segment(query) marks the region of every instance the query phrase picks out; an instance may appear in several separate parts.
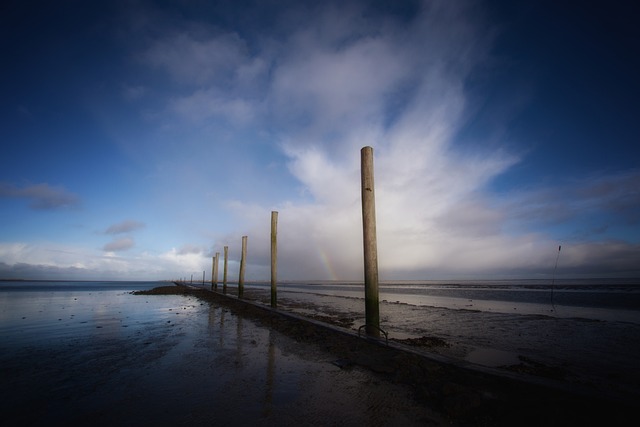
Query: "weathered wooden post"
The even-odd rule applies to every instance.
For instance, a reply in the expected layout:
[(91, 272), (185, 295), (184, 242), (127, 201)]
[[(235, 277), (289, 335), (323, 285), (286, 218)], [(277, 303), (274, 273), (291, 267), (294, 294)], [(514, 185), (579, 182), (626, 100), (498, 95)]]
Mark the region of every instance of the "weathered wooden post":
[(191, 274), (190, 283), (192, 286), (193, 282), (193, 274)]
[(219, 259), (219, 252), (216, 252), (214, 259), (213, 274), (212, 280), (214, 289), (217, 290), (218, 283), (218, 279)]
[(215, 264), (216, 260), (214, 255), (212, 258), (212, 265), (211, 284), (211, 289), (214, 290), (215, 282), (214, 284), (215, 274)]
[(224, 256), (223, 277), (223, 293), (226, 294), (227, 290), (227, 274), (228, 268), (227, 270), (228, 262), (228, 246), (224, 246)]
[(271, 214), (271, 307), (276, 308), (277, 306), (277, 231), (278, 211), (272, 211)]
[(378, 264), (377, 255), (377, 249), (375, 203), (373, 157), (373, 147), (366, 146), (361, 149), (361, 184), (363, 228), (364, 266), (365, 292), (365, 304), (366, 334), (377, 337), (380, 337), (379, 318)]
[(205, 279), (205, 272), (203, 269), (202, 284), (204, 287)]
[(238, 286), (238, 297), (241, 298), (243, 297), (244, 285), (245, 265), (246, 263), (247, 241), (248, 237), (243, 235), (242, 240), (242, 250), (241, 255), (240, 266)]

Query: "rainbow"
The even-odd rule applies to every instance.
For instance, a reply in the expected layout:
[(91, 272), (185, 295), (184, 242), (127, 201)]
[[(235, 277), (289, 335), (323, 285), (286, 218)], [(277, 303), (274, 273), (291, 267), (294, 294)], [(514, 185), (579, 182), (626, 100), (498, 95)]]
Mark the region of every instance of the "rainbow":
[(330, 281), (331, 280), (336, 281), (339, 279), (338, 278), (336, 274), (331, 261), (329, 257), (322, 247), (318, 247), (318, 251), (319, 257), (325, 269), (329, 276)]

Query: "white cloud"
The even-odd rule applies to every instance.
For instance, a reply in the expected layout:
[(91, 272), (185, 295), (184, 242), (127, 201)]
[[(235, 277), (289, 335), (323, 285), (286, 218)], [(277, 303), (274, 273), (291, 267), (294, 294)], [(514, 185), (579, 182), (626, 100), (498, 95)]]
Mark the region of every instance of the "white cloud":
[[(359, 149), (368, 144), (375, 148), (378, 231), (381, 270), (391, 280), (394, 273), (423, 279), (439, 274), (542, 270), (553, 262), (558, 241), (540, 232), (532, 232), (522, 225), (546, 211), (559, 220), (576, 214), (577, 210), (562, 199), (557, 188), (521, 192), (512, 203), (497, 199), (487, 191), (491, 182), (520, 160), (506, 151), (478, 146), (467, 152), (456, 145), (456, 136), (463, 126), (469, 107), (465, 87), (475, 68), (484, 64), (490, 50), (491, 30), (483, 26), (481, 12), (469, 2), (434, 1), (421, 3), (420, 13), (411, 17), (376, 15), (356, 1), (345, 7), (323, 3), (306, 12), (300, 7), (286, 15), (290, 22), (269, 38), (258, 33), (250, 44), (242, 33), (186, 25), (153, 43), (143, 56), (148, 64), (166, 71), (178, 85), (166, 100), (167, 118), (186, 119), (203, 134), (186, 153), (219, 153), (209, 147), (222, 141), (230, 142), (220, 154), (225, 162), (220, 169), (270, 161), (273, 149), (287, 156), (289, 172), (302, 187), (301, 198), (275, 197), (268, 207), (251, 201), (262, 194), (245, 193), (246, 198), (226, 205), (232, 217), (246, 227), (238, 232), (221, 231), (214, 242), (238, 242), (244, 233), (250, 236), (250, 258), (257, 270), (267, 265), (269, 210), (280, 210), (280, 270), (283, 277), (353, 279), (361, 278), (361, 242)], [(585, 203), (605, 203), (611, 211), (621, 212), (631, 221), (637, 220), (637, 210), (631, 209), (638, 195), (612, 197), (615, 191), (588, 186), (571, 193)], [(179, 256), (195, 269), (200, 252), (185, 247), (164, 256), (178, 263)], [(255, 135), (266, 135), (253, 154), (240, 147)], [(211, 125), (219, 120), (242, 130), (232, 136)], [(601, 247), (580, 248), (611, 254), (618, 243), (607, 242)], [(178, 178), (192, 184), (199, 179), (184, 178), (205, 173), (189, 168)], [(233, 186), (241, 174), (227, 178)], [(626, 189), (636, 180), (624, 180)], [(588, 259), (574, 255), (571, 260)], [(623, 250), (633, 252), (632, 244)]]
[[(240, 34), (179, 32), (155, 44), (146, 54), (149, 62), (167, 70), (177, 81), (198, 85), (169, 100), (169, 110), (198, 123), (216, 117), (251, 126), (276, 129), (277, 144), (289, 158), (289, 171), (304, 186), (304, 201), (273, 202), (281, 208), (283, 274), (335, 278), (358, 278), (361, 272), (361, 242), (359, 149), (365, 145), (375, 146), (380, 263), (383, 270), (442, 268), (464, 265), (471, 269), (498, 263), (502, 254), (515, 252), (512, 247), (531, 247), (529, 240), (518, 241), (500, 234), (501, 213), (482, 195), (486, 184), (517, 160), (503, 153), (478, 150), (473, 157), (456, 151), (452, 145), (466, 106), (464, 83), (470, 72), (486, 57), (488, 35), (477, 23), (477, 14), (462, 2), (428, 2), (417, 16), (405, 21), (375, 14), (365, 19), (361, 3), (352, 3), (345, 9), (330, 4), (307, 12), (295, 11), (296, 21), (305, 25), (287, 27), (290, 32), (267, 48), (250, 55)], [(250, 247), (257, 264), (266, 263), (267, 233), (264, 228), (271, 209), (240, 202), (228, 205), (236, 218), (245, 218), (247, 231), (219, 237), (218, 241), (239, 241), (240, 235), (252, 231)], [(256, 89), (256, 81), (264, 84)]]
[[(482, 196), (483, 187), (517, 160), (499, 152), (486, 152), (474, 158), (457, 152), (451, 147), (465, 107), (464, 80), (470, 71), (483, 57), (482, 33), (478, 34), (470, 23), (472, 16), (464, 14), (457, 5), (436, 4), (404, 29), (397, 22), (373, 30), (353, 15), (352, 25), (336, 24), (326, 34), (312, 24), (292, 38), (295, 48), (275, 69), (271, 95), (282, 118), (292, 114), (301, 116), (290, 128), (294, 136), (283, 140), (284, 151), (291, 157), (290, 170), (305, 186), (314, 204), (288, 204), (282, 214), (282, 231), (292, 226), (291, 241), (303, 235), (308, 247), (295, 244), (292, 264), (320, 272), (319, 266), (335, 277), (356, 278), (361, 272), (361, 242), (359, 148), (365, 145), (375, 145), (378, 224), (382, 269), (427, 269), (431, 267), (453, 266), (458, 260), (446, 255), (450, 253), (474, 253), (483, 250), (472, 248), (461, 252), (470, 233), (500, 240), (498, 223), (501, 216)], [(488, 263), (495, 258), (485, 251), (480, 262), (478, 255), (467, 263), (470, 269)], [(454, 236), (460, 224), (467, 230), (466, 235)], [(486, 246), (500, 246), (495, 242), (487, 241)]]
[(328, 131), (334, 129), (345, 131), (356, 122), (378, 120), (382, 119), (383, 105), (380, 101), (383, 96), (391, 94), (409, 73), (402, 58), (394, 51), (389, 39), (377, 38), (365, 38), (339, 50), (334, 50), (316, 43), (303, 46), (296, 52), (298, 56), (289, 57), (276, 70), (272, 86), (273, 101), (283, 121), (292, 116), (309, 122), (320, 131)]
[(90, 256), (90, 251), (85, 248), (80, 248), (68, 245), (64, 245), (48, 242), (33, 243), (11, 242), (6, 243), (0, 243), (0, 261), (10, 266), (20, 264), (24, 265), (41, 266), (60, 268), (89, 268), (96, 267), (95, 259)]
[(103, 252), (80, 246), (61, 245), (49, 242), (42, 242), (30, 244), (18, 242), (0, 244), (0, 277), (5, 278), (49, 279), (112, 280), (150, 280), (173, 279), (210, 270), (212, 261), (201, 253), (182, 253), (174, 248), (158, 254), (143, 252), (136, 253), (130, 252), (126, 257), (117, 255), (113, 252)]
[[(270, 95), (283, 126), (288, 115), (298, 119), (288, 126), (290, 135), (282, 139), (283, 149), (290, 158), (290, 171), (303, 185), (313, 203), (285, 203), (280, 206), (280, 271), (284, 276), (353, 279), (361, 278), (362, 262), (359, 172), (359, 148), (366, 144), (375, 146), (378, 235), (381, 272), (390, 279), (394, 273), (423, 279), (433, 274), (486, 274), (504, 271), (544, 271), (552, 263), (557, 242), (548, 236), (524, 231), (511, 235), (504, 226), (522, 206), (506, 208), (487, 193), (487, 184), (517, 162), (517, 158), (502, 151), (486, 151), (476, 148), (473, 153), (459, 152), (454, 145), (454, 136), (461, 126), (466, 104), (464, 83), (472, 69), (484, 59), (487, 38), (472, 25), (473, 15), (455, 5), (435, 2), (430, 9), (405, 29), (391, 24), (375, 32), (375, 37), (366, 35), (367, 26), (339, 25), (329, 28), (326, 38), (313, 22), (300, 33), (291, 37), (294, 47), (275, 69)], [(251, 212), (248, 218), (254, 257), (267, 264), (269, 209), (235, 205), (235, 215)], [(402, 92), (404, 84), (412, 88), (410, 92)]]

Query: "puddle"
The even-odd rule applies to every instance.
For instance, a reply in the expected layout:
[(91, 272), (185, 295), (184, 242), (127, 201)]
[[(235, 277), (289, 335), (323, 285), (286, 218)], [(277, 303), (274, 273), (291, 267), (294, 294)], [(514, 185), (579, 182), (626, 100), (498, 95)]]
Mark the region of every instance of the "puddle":
[(485, 348), (476, 348), (469, 353), (466, 357), (466, 360), (473, 363), (489, 367), (496, 367), (514, 365), (521, 363), (516, 353), (500, 350)]

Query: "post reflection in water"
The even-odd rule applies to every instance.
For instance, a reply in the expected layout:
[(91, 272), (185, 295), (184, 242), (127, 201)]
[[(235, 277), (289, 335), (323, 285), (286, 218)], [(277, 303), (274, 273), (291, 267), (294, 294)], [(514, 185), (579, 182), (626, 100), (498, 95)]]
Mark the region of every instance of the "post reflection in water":
[(267, 367), (266, 378), (265, 397), (263, 411), (263, 416), (267, 416), (271, 414), (272, 410), (273, 392), (274, 387), (275, 365), (275, 343), (274, 345), (271, 329), (268, 334), (269, 338), (267, 357)]
[[(204, 424), (213, 419), (223, 425), (277, 425), (285, 427), (303, 425), (415, 425), (409, 419), (420, 420), (431, 413), (428, 409), (412, 403), (409, 391), (392, 385), (378, 387), (379, 379), (362, 370), (343, 370), (328, 361), (331, 356), (312, 344), (296, 340), (295, 331), (281, 330), (261, 317), (255, 317), (218, 302), (212, 302), (200, 312), (200, 324), (207, 336), (194, 342), (195, 346), (187, 356), (192, 363), (185, 368), (175, 370), (180, 382), (204, 391), (206, 396), (200, 402), (198, 396), (189, 395), (186, 403), (196, 414), (190, 421), (200, 421)], [(186, 368), (191, 376), (183, 376)]]
[[(208, 319), (208, 327), (210, 332), (212, 336), (217, 336), (218, 338), (219, 348), (224, 348), (225, 342), (225, 314), (226, 310), (224, 307), (213, 304), (210, 304), (210, 307)], [(219, 324), (217, 323), (219, 314)]]
[(221, 307), (220, 310), (220, 321), (219, 340), (220, 346), (223, 347), (225, 342), (224, 339), (225, 313), (225, 309)]
[(236, 329), (236, 368), (242, 368), (243, 364), (242, 352), (243, 350), (242, 340), (243, 318), (240, 316), (235, 316), (236, 324), (237, 328)]
[[(252, 381), (253, 386), (260, 385), (254, 392), (259, 392), (264, 398), (255, 402), (261, 410), (261, 416), (268, 417), (274, 414), (274, 393), (277, 376), (276, 366), (277, 340), (274, 332), (270, 330), (257, 334), (250, 327), (247, 331), (247, 320), (235, 315), (227, 316), (227, 308), (211, 303), (208, 315), (208, 326), (209, 332), (219, 350), (223, 350), (227, 346), (231, 346), (226, 350), (234, 350), (235, 356), (230, 360), (238, 382), (234, 381), (235, 386), (242, 388), (249, 387), (249, 382), (240, 380), (248, 371), (254, 371), (253, 378), (257, 381)], [(248, 332), (252, 338), (250, 348), (246, 348), (246, 341)], [(233, 333), (233, 325), (235, 321), (235, 337), (225, 337), (229, 333)], [(249, 393), (244, 389), (241, 394)], [(263, 377), (262, 381), (257, 378)]]
[(217, 307), (210, 303), (209, 310), (208, 323), (208, 327), (213, 336), (214, 333), (215, 335), (215, 330), (216, 314), (218, 307)]

